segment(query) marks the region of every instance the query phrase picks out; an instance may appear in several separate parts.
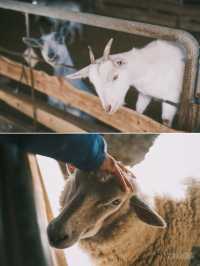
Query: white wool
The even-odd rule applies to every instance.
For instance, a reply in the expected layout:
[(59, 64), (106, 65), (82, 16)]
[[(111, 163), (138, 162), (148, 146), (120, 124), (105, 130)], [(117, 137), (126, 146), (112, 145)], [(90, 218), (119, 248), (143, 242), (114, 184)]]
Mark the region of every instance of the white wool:
[(200, 144), (200, 138), (199, 134), (161, 134), (156, 140), (154, 144), (146, 156), (143, 162), (131, 168), (132, 169), (137, 178), (137, 181), (142, 193), (151, 198), (160, 197), (168, 197), (175, 200), (184, 200), (186, 195), (186, 191), (188, 186), (188, 179), (192, 178), (199, 182), (200, 182), (200, 162), (199, 158)]

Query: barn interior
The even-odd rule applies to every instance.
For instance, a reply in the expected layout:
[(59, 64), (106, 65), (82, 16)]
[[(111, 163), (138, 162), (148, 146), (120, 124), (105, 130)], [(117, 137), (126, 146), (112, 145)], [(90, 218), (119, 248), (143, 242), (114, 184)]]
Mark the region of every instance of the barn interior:
[[(73, 126), (83, 131), (92, 132), (123, 132), (123, 127), (118, 125), (123, 122), (118, 116), (105, 117), (91, 108), (90, 112), (90, 116), (96, 115), (94, 120), (83, 120), (65, 111), (58, 109), (57, 106), (49, 106), (46, 100), (47, 96), (35, 89), (29, 89), (17, 79), (13, 80), (1, 74), (1, 85), (4, 96), (1, 97), (0, 113), (1, 121), (1, 132), (18, 132), (31, 131), (46, 132), (73, 131)], [(175, 29), (181, 29), (189, 32), (199, 41), (200, 18), (199, 20), (200, 9), (198, 1), (180, 1), (176, 0), (148, 1), (127, 1), (97, 0), (92, 8), (89, 12), (93, 14), (124, 19), (132, 21), (137, 21), (151, 24), (164, 26)], [(116, 53), (129, 50), (133, 47), (142, 47), (154, 39), (122, 32), (92, 26), (84, 25), (83, 34), (81, 38), (77, 36), (75, 40), (72, 44), (67, 44), (71, 55), (75, 63), (76, 70), (89, 64), (88, 45), (92, 46), (97, 59), (102, 56), (103, 49), (111, 35), (115, 41), (112, 49), (112, 53)], [(0, 25), (0, 32), (2, 37), (0, 43), (0, 51), (1, 55), (18, 62), (27, 65), (22, 55), (26, 48), (27, 48), (21, 39), (26, 35), (25, 17), (23, 13), (7, 10), (1, 8)], [(161, 124), (161, 102), (153, 100), (145, 112), (145, 114), (149, 119), (149, 125), (153, 120)], [(138, 94), (135, 88), (131, 88), (126, 97), (126, 107), (130, 110), (134, 110)], [(35, 15), (30, 15), (30, 31), (31, 37), (38, 37), (40, 34), (38, 23)], [(44, 62), (39, 62), (34, 69), (43, 71), (51, 76), (53, 75), (52, 68)], [(142, 131), (153, 131), (158, 129), (159, 125), (155, 123), (155, 127), (149, 128), (144, 123)], [(37, 108), (45, 113), (42, 119), (36, 117), (35, 113)], [(198, 123), (189, 130), (189, 126), (182, 127), (181, 130), (198, 131)], [(180, 130), (178, 118), (176, 117), (173, 126), (173, 130)], [(88, 87), (93, 95), (96, 94), (94, 90), (93, 85), (86, 81)], [(27, 112), (24, 103), (26, 99), (28, 104), (32, 101), (32, 111), (30, 105)], [(49, 31), (49, 26), (47, 22), (44, 27), (47, 32)], [(143, 120), (140, 116), (137, 124), (143, 124)], [(160, 126), (159, 131), (168, 131)], [(66, 121), (72, 126), (71, 128), (65, 125)], [(5, 91), (12, 94), (5, 97)], [(89, 101), (81, 105), (86, 105), (90, 106)], [(19, 97), (14, 101), (12, 95)], [(196, 101), (195, 107), (198, 113), (198, 106)], [(37, 54), (41, 58), (40, 52), (36, 49)], [(111, 119), (116, 121), (111, 123)], [(51, 126), (57, 124), (58, 127)], [(131, 131), (131, 127), (130, 129), (125, 131)], [(116, 120), (119, 120), (117, 125)], [(30, 1), (23, 1), (25, 3)], [(50, 112), (52, 116), (48, 115)]]

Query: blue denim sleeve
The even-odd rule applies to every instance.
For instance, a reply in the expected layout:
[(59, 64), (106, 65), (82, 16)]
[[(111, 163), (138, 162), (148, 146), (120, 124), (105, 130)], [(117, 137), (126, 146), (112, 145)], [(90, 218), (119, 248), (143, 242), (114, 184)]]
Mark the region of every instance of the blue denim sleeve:
[(37, 154), (53, 158), (60, 161), (73, 164), (78, 168), (82, 170), (88, 171), (92, 171), (98, 169), (102, 163), (105, 158), (107, 149), (106, 143), (104, 139), (101, 135), (97, 134), (68, 134), (64, 135), (44, 134), (27, 134), (23, 135), (0, 135), (0, 143), (7, 143), (17, 145), (18, 147), (26, 152)]

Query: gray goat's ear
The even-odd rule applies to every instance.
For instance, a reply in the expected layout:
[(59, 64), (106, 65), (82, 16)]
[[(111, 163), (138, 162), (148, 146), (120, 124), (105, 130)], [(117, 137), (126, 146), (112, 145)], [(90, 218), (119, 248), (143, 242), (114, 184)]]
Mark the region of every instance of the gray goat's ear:
[(139, 219), (145, 223), (150, 225), (153, 226), (165, 228), (166, 227), (166, 223), (162, 217), (155, 211), (149, 206), (144, 202), (136, 196), (133, 196), (130, 201), (132, 209), (133, 209)]
[(36, 48), (42, 48), (43, 44), (43, 42), (41, 38), (35, 38), (23, 37), (22, 39), (25, 44), (29, 47)]
[(71, 28), (70, 30), (70, 22), (68, 21), (66, 22), (61, 26), (59, 31), (61, 35), (66, 37), (70, 32)]
[(55, 40), (60, 44), (65, 44), (65, 37), (61, 34), (59, 33), (61, 32), (56, 32), (54, 36), (55, 36)]

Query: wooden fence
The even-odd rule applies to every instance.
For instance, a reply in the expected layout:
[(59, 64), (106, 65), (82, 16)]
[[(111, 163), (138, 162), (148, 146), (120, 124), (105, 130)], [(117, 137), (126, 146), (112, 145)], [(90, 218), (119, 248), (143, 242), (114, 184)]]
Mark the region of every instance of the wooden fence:
[[(174, 132), (174, 130), (168, 128), (148, 117), (140, 114), (128, 108), (123, 107), (115, 114), (111, 115), (107, 115), (102, 109), (99, 98), (86, 92), (81, 91), (75, 88), (69, 83), (63, 79), (48, 75), (41, 71), (33, 70), (35, 89), (40, 92), (49, 96), (52, 96), (63, 102), (79, 109), (89, 114), (95, 118), (122, 132)], [(84, 132), (81, 128), (75, 126), (69, 122), (62, 116), (60, 115), (52, 109), (37, 101), (36, 105), (37, 113), (37, 118), (40, 123), (50, 128), (54, 131), (62, 133), (65, 132)], [(20, 94), (14, 94), (8, 91), (0, 89), (0, 99), (9, 105), (28, 116), (33, 118), (33, 103), (29, 96)], [(22, 69), (22, 65), (4, 57), (0, 57), (0, 74), (14, 80), (19, 81), (20, 79)], [(27, 80), (23, 79), (21, 82), (26, 85), (30, 84), (31, 80), (29, 68), (25, 66), (25, 70), (27, 74)], [(30, 87), (26, 88), (30, 90)]]

